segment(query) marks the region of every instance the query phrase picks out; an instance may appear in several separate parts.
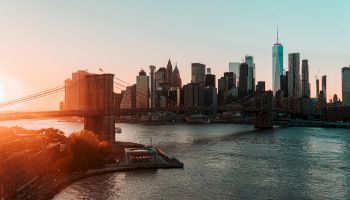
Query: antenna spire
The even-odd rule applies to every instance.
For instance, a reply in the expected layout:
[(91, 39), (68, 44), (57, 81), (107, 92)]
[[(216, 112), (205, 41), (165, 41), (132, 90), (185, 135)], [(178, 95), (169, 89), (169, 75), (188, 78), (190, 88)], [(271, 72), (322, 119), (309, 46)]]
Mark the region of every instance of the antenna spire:
[(279, 38), (278, 25), (277, 28), (277, 44), (279, 44)]

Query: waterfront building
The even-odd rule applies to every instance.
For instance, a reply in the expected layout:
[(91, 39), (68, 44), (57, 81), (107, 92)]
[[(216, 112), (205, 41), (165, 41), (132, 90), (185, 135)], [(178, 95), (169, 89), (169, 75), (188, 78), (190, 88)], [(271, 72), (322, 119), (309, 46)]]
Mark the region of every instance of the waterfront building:
[(259, 92), (265, 92), (265, 81), (259, 81), (257, 82), (256, 91)]
[(176, 64), (174, 69), (172, 73), (172, 87), (181, 88), (182, 86), (182, 81), (180, 75), (180, 73), (178, 69), (177, 64)]
[(284, 69), (283, 62), (283, 46), (280, 42), (279, 44), (278, 35), (278, 29), (277, 32), (277, 42), (273, 45), (272, 50), (272, 87), (274, 95), (275, 95), (277, 91), (281, 89), (281, 81), (280, 79), (283, 74)]
[(139, 71), (139, 76), (136, 77), (136, 108), (148, 108), (149, 104), (148, 102), (149, 94), (149, 76), (147, 76), (145, 71), (141, 69), (140, 73)]
[(216, 76), (213, 74), (211, 74), (211, 68), (207, 68), (207, 74), (205, 76), (205, 87), (216, 87)]
[(156, 88), (161, 87), (166, 83), (167, 69), (163, 67), (162, 67), (158, 69), (155, 74), (155, 82)]
[[(239, 76), (240, 64), (242, 63), (238, 62), (230, 62), (229, 65), (229, 72), (231, 72), (235, 73), (236, 77), (236, 81), (239, 81), (238, 80)], [(235, 84), (238, 85), (238, 83), (236, 82)]]
[(205, 68), (206, 68), (204, 64), (198, 63), (192, 63), (191, 68), (191, 82), (193, 83), (197, 83), (204, 87), (205, 84)]
[(310, 87), (309, 78), (309, 71), (308, 60), (304, 59), (306, 60), (302, 60), (302, 81), (301, 79), (302, 83), (302, 97), (310, 98), (310, 89), (309, 85)]
[(226, 72), (224, 73), (225, 83), (225, 89), (226, 91), (236, 87), (236, 74), (233, 72)]
[(248, 92), (251, 92), (255, 91), (255, 64), (253, 60), (253, 56), (251, 56), (247, 55), (246, 57), (245, 55), (245, 61), (248, 66), (248, 70), (247, 83), (247, 88)]
[(289, 57), (289, 65), (288, 72), (289, 70), (288, 85), (288, 97), (297, 97), (297, 98), (301, 97), (301, 88), (300, 81), (301, 83), (300, 76), (300, 54), (298, 53), (290, 53), (288, 57)]
[(322, 89), (325, 100), (327, 101), (327, 76), (325, 75), (323, 76), (322, 77)]
[(248, 81), (248, 64), (246, 63), (241, 63), (240, 68), (240, 70), (239, 75), (240, 73), (239, 79), (238, 94), (239, 98), (243, 98), (247, 96), (248, 94), (248, 85), (247, 87)]
[(204, 89), (205, 88), (198, 83), (189, 83), (186, 85), (184, 85), (184, 106), (187, 107), (191, 107), (204, 106), (205, 104), (204, 95), (205, 97)]
[(342, 92), (343, 104), (347, 106), (350, 106), (350, 66), (348, 67), (343, 67), (342, 70)]

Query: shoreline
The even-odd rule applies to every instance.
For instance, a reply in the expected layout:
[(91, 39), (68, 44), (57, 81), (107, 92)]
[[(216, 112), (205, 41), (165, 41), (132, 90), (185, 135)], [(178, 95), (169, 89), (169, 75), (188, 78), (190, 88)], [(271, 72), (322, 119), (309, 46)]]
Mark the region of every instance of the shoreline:
[(77, 176), (69, 177), (68, 180), (64, 180), (63, 182), (59, 184), (49, 191), (45, 192), (44, 191), (45, 194), (39, 199), (47, 200), (52, 199), (63, 190), (72, 184), (76, 182), (90, 177), (102, 175), (106, 174), (110, 174), (120, 172), (124, 172), (140, 170), (145, 170), (164, 169), (179, 168), (181, 167), (154, 165), (152, 166), (124, 166), (126, 167), (121, 166), (109, 167), (105, 167), (97, 169), (89, 170), (78, 175)]

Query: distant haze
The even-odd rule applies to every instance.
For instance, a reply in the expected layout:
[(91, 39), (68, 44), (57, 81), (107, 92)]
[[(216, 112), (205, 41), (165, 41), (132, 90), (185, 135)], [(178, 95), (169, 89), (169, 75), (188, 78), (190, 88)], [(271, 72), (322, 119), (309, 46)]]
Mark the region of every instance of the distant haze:
[(63, 85), (64, 79), (70, 76), (71, 72), (81, 69), (87, 69), (91, 72), (97, 72), (100, 67), (106, 72), (113, 73), (118, 77), (130, 83), (134, 83), (138, 72), (142, 67), (149, 73), (149, 65), (154, 65), (158, 68), (166, 66), (169, 57), (173, 63), (177, 62), (183, 82), (190, 82), (190, 66), (192, 62), (200, 62), (206, 64), (219, 79), (228, 68), (228, 62), (240, 61), (246, 54), (253, 55), (256, 66), (257, 81), (265, 80), (267, 89), (271, 89), (272, 73), (272, 47), (276, 39), (276, 27), (279, 26), (280, 41), (284, 46), (284, 68), (288, 69), (288, 53), (299, 52), (302, 59), (309, 59), (311, 90), (311, 96), (315, 96), (315, 76), (327, 75), (328, 99), (336, 92), (341, 98), (341, 68), (350, 64), (350, 26), (348, 26), (350, 17), (350, 1), (346, 0), (329, 1), (305, 0), (282, 1), (268, 0), (236, 0), (218, 1), (204, 0), (200, 1), (178, 0), (174, 1), (152, 0), (105, 1), (89, 0), (33, 0), (29, 1), (3, 0), (0, 4), (0, 101), (33, 93), (56, 86)]

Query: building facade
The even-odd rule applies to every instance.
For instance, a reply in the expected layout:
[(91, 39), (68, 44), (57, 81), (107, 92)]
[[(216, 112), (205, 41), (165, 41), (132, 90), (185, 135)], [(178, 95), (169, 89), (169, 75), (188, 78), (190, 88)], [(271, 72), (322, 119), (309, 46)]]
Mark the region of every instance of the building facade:
[(309, 69), (308, 60), (302, 60), (302, 81), (301, 79), (302, 83), (302, 97), (310, 98), (310, 91), (309, 74)]
[(277, 37), (277, 42), (273, 45), (272, 50), (272, 86), (273, 92), (275, 95), (277, 91), (281, 89), (281, 82), (280, 78), (282, 74), (283, 76), (284, 71), (283, 60), (283, 48), (282, 44), (280, 44), (278, 40), (278, 35)]
[(298, 98), (301, 97), (301, 91), (300, 68), (300, 54), (298, 53), (290, 53), (288, 56), (289, 60), (289, 64), (288, 71), (289, 69), (288, 86), (288, 97), (294, 97)]
[(248, 66), (248, 70), (247, 85), (248, 92), (252, 92), (255, 91), (255, 64), (253, 60), (253, 56), (251, 56), (247, 55), (246, 57), (245, 55), (245, 61)]
[(350, 66), (348, 67), (343, 67), (342, 70), (342, 92), (343, 104), (347, 106), (350, 106)]
[(193, 83), (197, 83), (203, 86), (205, 85), (205, 68), (206, 68), (204, 64), (198, 63), (192, 63), (191, 68), (191, 82)]
[(149, 104), (148, 102), (149, 98), (149, 76), (147, 76), (145, 71), (143, 70), (142, 69), (139, 73), (139, 76), (136, 77), (136, 108), (148, 108)]
[(327, 76), (325, 75), (323, 76), (322, 77), (322, 89), (324, 97), (326, 100), (327, 102)]

